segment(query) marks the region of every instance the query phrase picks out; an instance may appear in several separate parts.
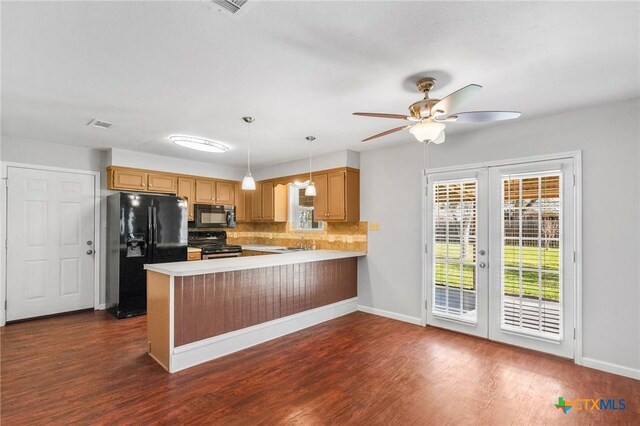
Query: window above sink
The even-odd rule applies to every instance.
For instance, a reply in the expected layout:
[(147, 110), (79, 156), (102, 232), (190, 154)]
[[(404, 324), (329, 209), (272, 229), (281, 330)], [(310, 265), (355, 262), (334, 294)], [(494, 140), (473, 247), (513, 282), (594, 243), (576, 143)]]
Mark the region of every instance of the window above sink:
[(314, 216), (314, 197), (305, 195), (305, 188), (309, 185), (309, 181), (299, 183), (288, 184), (289, 215), (288, 219), (291, 225), (293, 230), (324, 230), (324, 222), (316, 220)]

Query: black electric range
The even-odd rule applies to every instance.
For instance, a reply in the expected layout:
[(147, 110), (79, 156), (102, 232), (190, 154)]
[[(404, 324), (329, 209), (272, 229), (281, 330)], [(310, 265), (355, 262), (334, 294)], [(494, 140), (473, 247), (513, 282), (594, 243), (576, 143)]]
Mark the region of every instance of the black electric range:
[(191, 247), (196, 247), (202, 249), (202, 260), (206, 259), (232, 257), (237, 257), (242, 255), (242, 247), (238, 245), (230, 245), (226, 243), (227, 235), (225, 231), (202, 231), (190, 230), (188, 236), (188, 245)]

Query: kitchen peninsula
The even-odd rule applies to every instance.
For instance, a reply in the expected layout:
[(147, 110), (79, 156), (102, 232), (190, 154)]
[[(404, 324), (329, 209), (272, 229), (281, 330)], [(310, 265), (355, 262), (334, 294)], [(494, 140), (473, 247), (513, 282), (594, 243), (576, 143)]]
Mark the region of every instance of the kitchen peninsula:
[(312, 250), (265, 256), (256, 256), (144, 265), (147, 272), (147, 314), (149, 355), (171, 373), (187, 368), (355, 311), (357, 307), (357, 258), (366, 254), (359, 252), (324, 250)]

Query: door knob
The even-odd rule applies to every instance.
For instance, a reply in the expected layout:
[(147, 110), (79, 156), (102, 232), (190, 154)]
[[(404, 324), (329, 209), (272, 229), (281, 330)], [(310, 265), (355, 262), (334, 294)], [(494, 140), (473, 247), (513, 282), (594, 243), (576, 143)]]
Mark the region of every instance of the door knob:
[(484, 268), (486, 267), (486, 263), (484, 262), (480, 262), (479, 264), (478, 262), (478, 267), (483, 268)]
[(94, 251), (92, 250), (87, 250), (86, 254), (90, 255), (94, 253)]

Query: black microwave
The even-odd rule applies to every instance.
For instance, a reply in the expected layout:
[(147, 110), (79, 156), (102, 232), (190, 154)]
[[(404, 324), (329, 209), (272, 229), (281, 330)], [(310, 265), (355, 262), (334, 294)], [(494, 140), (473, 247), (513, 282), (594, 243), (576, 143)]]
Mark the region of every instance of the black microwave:
[(194, 204), (195, 228), (232, 228), (236, 226), (235, 215), (235, 206), (214, 205)]

